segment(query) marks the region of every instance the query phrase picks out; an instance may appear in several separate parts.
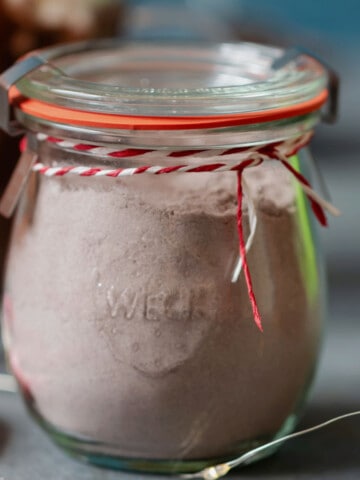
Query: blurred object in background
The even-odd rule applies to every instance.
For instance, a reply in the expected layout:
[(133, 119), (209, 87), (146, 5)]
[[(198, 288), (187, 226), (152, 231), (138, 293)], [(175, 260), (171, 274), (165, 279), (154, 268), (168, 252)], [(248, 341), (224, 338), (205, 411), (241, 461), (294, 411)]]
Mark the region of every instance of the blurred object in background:
[[(120, 34), (124, 12), (124, 3), (120, 0), (0, 0), (0, 73), (13, 64), (16, 59), (31, 50), (57, 43), (89, 39), (97, 37), (108, 37)], [(5, 187), (18, 156), (18, 139), (11, 138), (0, 131), (0, 194)], [(0, 215), (0, 291), (5, 252), (9, 234), (10, 222), (5, 220)]]
[(8, 47), (15, 58), (29, 51), (46, 45), (106, 36), (114, 36), (119, 28), (120, 10), (123, 2), (112, 0), (0, 0), (3, 6), (4, 13), (10, 23), (12, 21), (14, 27), (9, 39)]

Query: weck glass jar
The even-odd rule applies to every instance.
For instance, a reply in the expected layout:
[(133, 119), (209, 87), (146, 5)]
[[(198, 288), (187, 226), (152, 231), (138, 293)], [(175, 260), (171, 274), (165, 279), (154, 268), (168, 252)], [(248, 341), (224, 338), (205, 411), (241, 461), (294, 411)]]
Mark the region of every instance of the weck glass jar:
[[(314, 372), (322, 329), (324, 277), (314, 232), (315, 215), (324, 223), (322, 208), (304, 177), (311, 181), (311, 164), (307, 146), (328, 95), (328, 74), (322, 65), (307, 54), (285, 60), (283, 50), (252, 44), (193, 45), (189, 44), (136, 44), (100, 42), (47, 49), (28, 56), (1, 80), (8, 90), (18, 127), (26, 130), (26, 144), (20, 162), (32, 169), (18, 203), (8, 260), (4, 300), (3, 336), (9, 364), (31, 413), (57, 444), (74, 455), (100, 466), (139, 471), (170, 473), (192, 472), (237, 455), (293, 429)], [(15, 182), (9, 196), (16, 196), (22, 182)]]

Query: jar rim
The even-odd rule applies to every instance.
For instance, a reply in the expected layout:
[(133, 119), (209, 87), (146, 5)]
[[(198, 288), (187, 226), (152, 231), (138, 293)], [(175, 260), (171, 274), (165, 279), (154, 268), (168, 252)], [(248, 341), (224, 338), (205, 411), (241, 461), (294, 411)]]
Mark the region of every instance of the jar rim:
[(21, 110), (37, 117), (56, 122), (111, 128), (150, 129), (176, 129), (216, 127), (260, 123), (307, 114), (320, 109), (327, 99), (328, 76), (325, 67), (311, 56), (302, 54), (278, 69), (273, 65), (285, 52), (281, 49), (252, 43), (222, 44), (180, 43), (144, 43), (107, 40), (54, 47), (35, 52), (46, 62), (21, 78), (11, 90), (12, 103)]
[(150, 117), (103, 114), (95, 112), (88, 112), (51, 105), (36, 100), (22, 99), (17, 88), (12, 88), (10, 92), (13, 103), (17, 103), (23, 113), (52, 122), (70, 124), (76, 126), (95, 127), (113, 129), (150, 130), (185, 130), (227, 127), (267, 123), (288, 118), (302, 116), (317, 110), (326, 102), (328, 95), (326, 89), (313, 99), (293, 106), (274, 109), (264, 112), (253, 112), (237, 115), (182, 117)]

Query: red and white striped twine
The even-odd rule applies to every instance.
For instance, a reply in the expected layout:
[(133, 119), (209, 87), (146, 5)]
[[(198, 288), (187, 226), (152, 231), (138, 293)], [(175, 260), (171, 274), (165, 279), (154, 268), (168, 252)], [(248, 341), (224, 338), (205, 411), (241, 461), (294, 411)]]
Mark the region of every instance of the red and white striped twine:
[[(321, 225), (326, 226), (327, 222), (324, 209), (337, 217), (340, 213), (335, 207), (315, 193), (306, 178), (291, 165), (289, 159), (309, 143), (312, 136), (312, 131), (298, 137), (279, 142), (251, 147), (239, 147), (227, 149), (181, 150), (173, 151), (129, 148), (121, 149), (113, 149), (93, 144), (75, 142), (42, 134), (37, 135), (37, 140), (48, 142), (66, 150), (81, 152), (99, 157), (122, 158), (140, 158), (144, 161), (144, 165), (139, 167), (110, 169), (81, 166), (65, 166), (53, 167), (38, 163), (33, 166), (33, 171), (48, 177), (61, 177), (67, 175), (76, 175), (82, 177), (104, 177), (115, 178), (143, 174), (153, 174), (157, 175), (179, 173), (223, 172), (232, 171), (237, 172), (238, 182), (237, 196), (238, 200), (237, 221), (240, 256), (247, 285), (249, 297), (253, 312), (254, 319), (259, 329), (263, 331), (261, 319), (252, 285), (251, 277), (246, 258), (246, 250), (243, 232), (242, 205), (243, 194), (242, 181), (242, 174), (246, 168), (255, 167), (268, 160), (278, 160), (291, 173), (300, 184), (309, 200), (312, 210)], [(165, 166), (146, 165), (146, 162), (161, 161), (167, 162), (171, 159), (178, 159), (187, 157), (198, 160), (211, 159), (211, 163), (201, 163), (197, 165), (182, 164)]]
[[(78, 143), (38, 133), (38, 140), (50, 142), (66, 150), (81, 152), (99, 157), (122, 158), (129, 158), (140, 157), (144, 161), (169, 161), (169, 159), (190, 157), (197, 160), (211, 159), (212, 163), (207, 163), (194, 166), (194, 165), (181, 164), (170, 166), (162, 166), (146, 165), (134, 168), (125, 168), (111, 169), (69, 166), (57, 167), (46, 166), (40, 163), (35, 166), (33, 170), (48, 176), (61, 176), (70, 174), (89, 177), (94, 176), (121, 177), (146, 173), (151, 174), (187, 173), (237, 171), (242, 169), (242, 165), (244, 161), (252, 160), (251, 166), (259, 165), (263, 160), (270, 159), (278, 160), (283, 157), (289, 158), (309, 143), (312, 134), (308, 133), (300, 137), (280, 142), (252, 147), (238, 147), (229, 149), (185, 150), (170, 151), (128, 148), (116, 150), (92, 144)], [(237, 163), (234, 165), (234, 158)]]

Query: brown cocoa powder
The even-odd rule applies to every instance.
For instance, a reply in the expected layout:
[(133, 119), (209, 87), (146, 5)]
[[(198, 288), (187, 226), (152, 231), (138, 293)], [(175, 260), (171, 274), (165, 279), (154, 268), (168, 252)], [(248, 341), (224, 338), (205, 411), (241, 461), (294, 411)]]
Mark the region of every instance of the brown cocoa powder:
[(235, 284), (230, 280), (238, 259), (238, 242), (236, 226), (236, 175), (231, 173), (211, 174), (178, 174), (160, 177), (141, 177), (122, 179), (40, 178), (35, 210), (30, 220), (22, 203), (16, 223), (7, 278), (7, 291), (12, 303), (13, 322), (6, 322), (11, 360), (30, 387), (37, 409), (44, 418), (59, 430), (103, 442), (105, 452), (125, 457), (155, 459), (188, 459), (217, 457), (238, 453), (240, 443), (272, 436), (297, 407), (312, 374), (319, 341), (319, 297), (310, 302), (302, 276), (300, 251), (305, 249), (299, 232), (295, 187), (287, 172), (278, 164), (270, 162), (246, 172), (245, 179), (255, 204), (258, 223), (253, 246), (248, 256), (254, 287), (263, 320), (264, 334), (260, 333), (254, 324), (243, 274)]

